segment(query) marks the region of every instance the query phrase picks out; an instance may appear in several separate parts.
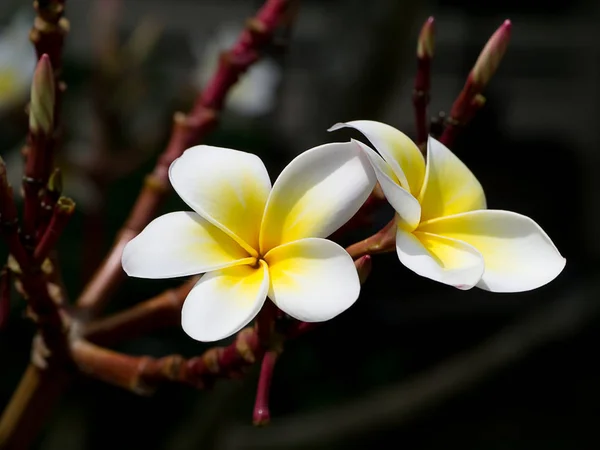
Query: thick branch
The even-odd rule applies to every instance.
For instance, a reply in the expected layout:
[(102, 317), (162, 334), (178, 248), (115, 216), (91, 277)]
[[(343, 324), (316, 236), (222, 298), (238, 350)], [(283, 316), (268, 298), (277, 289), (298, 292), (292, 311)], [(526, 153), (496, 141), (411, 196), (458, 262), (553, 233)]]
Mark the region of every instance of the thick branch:
[(222, 55), (219, 66), (213, 77), (197, 100), (193, 108), (188, 115), (181, 113), (175, 114), (172, 134), (166, 149), (159, 159), (153, 171), (148, 177), (124, 227), (118, 236), (112, 249), (78, 300), (78, 305), (96, 311), (100, 311), (123, 278), (120, 260), (120, 255), (125, 244), (142, 230), (156, 215), (169, 190), (168, 177), (168, 169), (171, 163), (182, 154), (185, 149), (196, 143), (214, 128), (228, 92), (238, 79), (259, 57), (259, 52), (270, 40), (288, 5), (287, 0), (267, 0), (256, 16), (248, 22), (247, 26), (232, 49)]
[(246, 328), (238, 333), (235, 342), (226, 347), (216, 347), (209, 350), (202, 355), (188, 360), (179, 355), (172, 355), (160, 358), (130, 356), (103, 348), (84, 340), (75, 341), (72, 346), (72, 352), (75, 363), (83, 373), (106, 382), (143, 395), (151, 394), (163, 382), (181, 382), (201, 389), (211, 384), (216, 378), (235, 377), (264, 354), (264, 350), (260, 344), (255, 328)]

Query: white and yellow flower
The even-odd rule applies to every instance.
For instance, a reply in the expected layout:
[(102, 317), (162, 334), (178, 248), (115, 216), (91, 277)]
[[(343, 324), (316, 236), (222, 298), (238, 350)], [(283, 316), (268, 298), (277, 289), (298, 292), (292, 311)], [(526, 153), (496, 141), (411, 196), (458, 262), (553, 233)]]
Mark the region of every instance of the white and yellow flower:
[(361, 120), (333, 125), (330, 131), (345, 127), (355, 128), (367, 137), (379, 154), (363, 143), (355, 141), (370, 159), (380, 184), (389, 202), (397, 212), (396, 249), (401, 262), (419, 275), (462, 289), (476, 287), (495, 292), (517, 292), (531, 290), (547, 284), (560, 274), (566, 262), (545, 232), (530, 218), (513, 212), (498, 210), (487, 210), (484, 192), (479, 182), (467, 167), (445, 145), (430, 137), (427, 147), (427, 163), (416, 145), (404, 134), (391, 126), (378, 122)]
[(360, 283), (352, 258), (337, 244), (325, 239), (356, 213), (375, 185), (376, 177), (368, 159), (354, 143), (329, 143), (309, 150), (296, 157), (283, 171), (272, 187), (265, 166), (257, 156), (239, 151), (203, 145), (189, 149), (170, 166), (169, 176), (174, 189), (195, 212), (174, 212), (157, 218), (124, 248), (122, 267), (131, 276), (146, 278), (167, 278), (206, 273), (194, 287), (185, 301), (182, 312), (183, 330), (197, 341), (213, 341), (232, 335), (252, 320), (262, 307), (267, 296), (283, 311), (299, 320), (314, 322), (331, 319), (351, 306), (359, 295)]
[(19, 102), (25, 103), (29, 94), (34, 71), (37, 60), (34, 48), (29, 39), (29, 33), (34, 20), (28, 10), (17, 13), (11, 21), (0, 33), (0, 113), (18, 105)]

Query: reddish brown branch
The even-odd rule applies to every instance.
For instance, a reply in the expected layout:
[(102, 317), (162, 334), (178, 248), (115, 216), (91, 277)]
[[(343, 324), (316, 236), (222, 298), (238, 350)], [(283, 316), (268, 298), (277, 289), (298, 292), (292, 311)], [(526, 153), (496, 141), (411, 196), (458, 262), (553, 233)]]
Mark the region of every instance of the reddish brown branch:
[(72, 215), (74, 213), (75, 205), (73, 201), (66, 197), (60, 197), (55, 206), (53, 215), (47, 228), (39, 243), (35, 249), (33, 258), (36, 263), (41, 263), (48, 255), (54, 247)]
[(260, 50), (269, 42), (289, 3), (287, 0), (267, 0), (254, 18), (249, 20), (247, 26), (232, 49), (222, 55), (218, 69), (197, 100), (189, 114), (175, 113), (171, 137), (166, 149), (159, 159), (153, 171), (148, 177), (126, 223), (109, 254), (83, 292), (78, 301), (79, 306), (97, 311), (101, 310), (122, 279), (123, 275), (120, 262), (120, 255), (125, 244), (142, 230), (156, 215), (169, 190), (168, 169), (172, 162), (182, 154), (185, 149), (196, 143), (214, 128), (228, 92), (242, 74), (259, 58)]
[(427, 120), (427, 108), (430, 98), (430, 87), (431, 83), (430, 68), (434, 50), (434, 17), (429, 17), (423, 26), (419, 36), (417, 48), (417, 73), (413, 93), (413, 103), (415, 114), (417, 137), (416, 143), (420, 146), (426, 142), (428, 133)]
[(130, 308), (107, 317), (98, 319), (86, 326), (84, 333), (85, 338), (94, 343), (104, 345), (111, 345), (120, 341), (133, 338), (155, 330), (175, 325), (180, 323), (181, 309), (185, 299), (199, 278), (195, 277), (187, 281), (178, 288), (170, 289), (151, 299), (138, 304)]
[(52, 218), (56, 204), (62, 193), (63, 186), (62, 177), (62, 173), (59, 168), (55, 168), (53, 172), (50, 176), (46, 187), (44, 190), (41, 202), (37, 233), (42, 236)]
[(25, 266), (28, 262), (28, 256), (20, 240), (18, 229), (18, 217), (12, 189), (8, 183), (6, 167), (4, 162), (0, 156), (0, 232), (7, 244), (10, 252), (20, 266)]
[(264, 350), (260, 345), (256, 331), (252, 328), (246, 328), (238, 333), (235, 342), (226, 347), (216, 347), (209, 350), (202, 355), (188, 360), (176, 354), (161, 358), (129, 356), (103, 348), (84, 340), (75, 341), (72, 346), (72, 352), (75, 363), (83, 373), (111, 384), (145, 395), (152, 393), (159, 384), (166, 382), (178, 382), (191, 385), (198, 388), (203, 388), (211, 384), (216, 378), (235, 377), (247, 367), (251, 365), (264, 354)]

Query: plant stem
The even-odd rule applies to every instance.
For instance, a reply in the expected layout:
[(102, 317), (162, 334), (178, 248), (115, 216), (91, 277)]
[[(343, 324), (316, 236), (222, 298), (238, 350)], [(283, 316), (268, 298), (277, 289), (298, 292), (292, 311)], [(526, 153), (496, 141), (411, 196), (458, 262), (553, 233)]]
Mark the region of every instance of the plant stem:
[(51, 220), (34, 252), (33, 257), (34, 263), (42, 263), (43, 261), (54, 247), (65, 228), (74, 211), (75, 205), (73, 201), (66, 197), (61, 197), (56, 204), (54, 210)]
[(395, 250), (396, 222), (395, 217), (376, 233), (369, 237), (346, 248), (346, 250), (354, 260), (363, 256), (372, 254), (390, 252)]
[(270, 421), (269, 399), (270, 389), (275, 364), (279, 355), (279, 352), (274, 350), (268, 350), (263, 357), (260, 373), (255, 403), (253, 411), (253, 423), (258, 426), (267, 425)]

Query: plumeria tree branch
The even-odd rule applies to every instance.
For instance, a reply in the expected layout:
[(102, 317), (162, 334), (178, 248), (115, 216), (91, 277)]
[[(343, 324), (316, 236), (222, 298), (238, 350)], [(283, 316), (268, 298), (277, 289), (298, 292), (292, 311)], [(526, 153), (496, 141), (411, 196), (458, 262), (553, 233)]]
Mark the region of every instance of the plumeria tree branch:
[(130, 356), (104, 348), (83, 340), (75, 341), (72, 347), (73, 358), (79, 369), (83, 373), (111, 384), (124, 388), (141, 395), (151, 394), (163, 382), (175, 382), (187, 384), (197, 388), (209, 387), (217, 378), (235, 377), (245, 368), (253, 364), (262, 357), (264, 350), (261, 345), (255, 328), (246, 328), (238, 333), (235, 341), (227, 347), (214, 347), (197, 357), (186, 359), (179, 355), (172, 355), (160, 358)]
[(214, 128), (228, 92), (242, 74), (259, 58), (261, 49), (270, 42), (274, 32), (289, 4), (287, 0), (267, 0), (255, 17), (249, 20), (245, 29), (232, 49), (222, 54), (218, 69), (188, 114), (175, 113), (171, 137), (164, 152), (160, 157), (152, 173), (148, 176), (129, 217), (119, 234), (110, 252), (77, 301), (80, 307), (89, 308), (95, 312), (100, 311), (109, 300), (111, 295), (123, 279), (123, 274), (120, 263), (122, 251), (126, 243), (139, 233), (156, 215), (162, 203), (170, 191), (168, 176), (168, 169), (172, 162), (182, 154), (185, 149), (196, 143)]
[[(55, 243), (73, 209), (70, 200), (60, 200), (60, 172), (52, 172), (52, 157), (56, 142), (60, 93), (65, 87), (59, 80), (62, 66), (61, 53), (68, 22), (63, 18), (64, 0), (40, 0), (34, 5), (38, 14), (30, 37), (41, 58), (32, 95), (29, 145), (24, 150), (27, 161), (26, 192), (26, 224), (23, 228), (24, 244), (19, 233), (12, 189), (8, 184), (4, 164), (0, 168), (1, 182), (0, 186), (2, 231), (12, 256), (12, 271), (18, 275), (17, 287), (28, 299), (30, 317), (38, 324), (40, 335), (35, 340), (32, 356), (34, 363), (29, 368), (0, 420), (0, 445), (4, 448), (24, 448), (34, 436), (51, 404), (59, 395), (71, 373), (73, 357), (71, 350), (82, 348), (72, 344), (80, 341), (76, 324), (81, 316), (73, 316), (64, 309), (64, 293), (55, 291), (62, 285), (54, 259), (43, 259)], [(248, 26), (233, 49), (223, 55), (218, 70), (189, 115), (176, 114), (171, 139), (140, 195), (132, 214), (100, 271), (80, 299), (80, 305), (87, 307), (104, 302), (121, 277), (120, 254), (123, 244), (152, 219), (168, 190), (167, 168), (183, 151), (213, 128), (227, 92), (245, 70), (258, 59), (261, 50), (269, 41), (288, 4), (285, 0), (268, 0)], [(161, 363), (145, 365), (142, 378), (157, 378), (165, 359)], [(204, 374), (201, 358), (189, 362), (194, 371)], [(231, 352), (223, 351), (226, 362)], [(39, 407), (43, 398), (45, 408)]]
[(426, 143), (428, 133), (427, 118), (427, 106), (429, 102), (431, 80), (431, 62), (433, 58), (435, 45), (435, 36), (434, 17), (429, 17), (424, 24), (419, 35), (416, 54), (417, 58), (417, 73), (413, 93), (413, 103), (415, 114), (417, 137), (416, 143), (420, 146)]
[[(149, 395), (161, 384), (167, 382), (183, 383), (198, 388), (208, 388), (216, 379), (237, 377), (257, 362), (262, 361), (253, 419), (256, 424), (266, 424), (270, 421), (269, 404), (269, 390), (276, 360), (282, 352), (285, 340), (297, 338), (315, 327), (318, 323), (307, 323), (294, 320), (291, 324), (273, 304), (268, 302), (260, 313), (253, 327), (248, 327), (238, 332), (233, 343), (225, 347), (214, 347), (197, 357), (186, 359), (179, 355), (172, 355), (160, 358), (144, 356), (131, 356), (101, 347), (85, 339), (75, 339), (70, 346), (75, 364), (82, 373), (141, 395)], [(179, 314), (183, 300), (197, 279), (193, 277), (177, 289), (167, 291), (157, 297), (110, 318), (91, 323), (84, 335), (102, 344), (113, 343), (132, 336), (123, 332), (123, 324), (131, 320), (133, 326), (153, 328), (157, 326), (172, 325), (179, 320)], [(363, 256), (354, 262), (362, 285), (371, 271), (371, 257)], [(168, 318), (158, 322), (154, 321), (158, 315)], [(282, 328), (279, 324), (280, 320), (286, 323)]]
[(181, 309), (185, 299), (199, 278), (194, 276), (175, 289), (169, 289), (150, 299), (139, 303), (132, 307), (109, 316), (96, 319), (85, 326), (83, 336), (91, 342), (103, 345), (111, 345), (121, 341), (133, 338), (166, 327), (178, 325), (180, 321)]
[(451, 147), (460, 130), (466, 126), (485, 102), (482, 93), (496, 71), (506, 51), (510, 39), (511, 25), (510, 20), (505, 20), (488, 41), (478, 58), (468, 77), (463, 89), (452, 106), (444, 132), (440, 138), (441, 143)]

